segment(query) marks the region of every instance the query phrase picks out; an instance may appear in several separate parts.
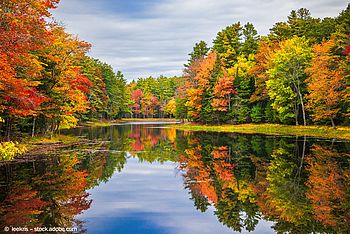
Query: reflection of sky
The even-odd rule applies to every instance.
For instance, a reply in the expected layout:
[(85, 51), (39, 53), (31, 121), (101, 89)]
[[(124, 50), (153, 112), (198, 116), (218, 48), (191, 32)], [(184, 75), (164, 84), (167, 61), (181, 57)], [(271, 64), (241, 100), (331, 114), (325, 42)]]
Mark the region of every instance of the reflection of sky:
[[(93, 200), (92, 207), (77, 218), (86, 221), (85, 226), (89, 233), (177, 233), (185, 234), (192, 233), (234, 233), (234, 231), (226, 227), (218, 221), (212, 207), (204, 213), (197, 211), (189, 197), (188, 191), (183, 188), (182, 177), (176, 172), (174, 163), (139, 163), (137, 158), (129, 158), (125, 167), (121, 173), (116, 172), (108, 182), (97, 187), (89, 191)], [(273, 233), (270, 227), (272, 223), (261, 221), (258, 225), (255, 231), (258, 233)]]

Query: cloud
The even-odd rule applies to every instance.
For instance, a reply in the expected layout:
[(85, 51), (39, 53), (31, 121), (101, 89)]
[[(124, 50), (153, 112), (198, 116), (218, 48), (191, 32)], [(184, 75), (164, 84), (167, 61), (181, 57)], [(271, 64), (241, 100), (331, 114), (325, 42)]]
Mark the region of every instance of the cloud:
[[(170, 162), (166, 162), (162, 164), (156, 163), (139, 162), (138, 158), (129, 158), (124, 168), (121, 173), (116, 172), (110, 179), (108, 183), (102, 184), (88, 191), (91, 195), (93, 201), (90, 209), (77, 217), (80, 220), (86, 221), (86, 227), (89, 233), (111, 233), (116, 230), (127, 233), (141, 233), (136, 231), (136, 227), (144, 227), (142, 233), (200, 233), (204, 234), (217, 233), (238, 233), (219, 222), (214, 214), (215, 208), (211, 206), (206, 212), (201, 212), (195, 209), (194, 205), (187, 190), (183, 189), (182, 177), (176, 174), (175, 170), (176, 164)], [(264, 220), (260, 220), (256, 228), (256, 232), (261, 233), (275, 233), (270, 227), (275, 223)], [(248, 233), (246, 230), (242, 233)]]
[(305, 7), (309, 9), (314, 17), (333, 17), (346, 7), (348, 1), (338, 0), (312, 0), (308, 1), (294, 0), (287, 1), (267, 0), (168, 0), (144, 0), (140, 1), (110, 0), (95, 1), (91, 0), (61, 0), (59, 7), (52, 12), (56, 19), (63, 22), (68, 31), (93, 44), (91, 55), (112, 65), (115, 70), (121, 70), (129, 81), (141, 76), (180, 75), (190, 52), (197, 41), (204, 40), (210, 44), (217, 32), (226, 26), (239, 21), (243, 23), (252, 22), (261, 35), (266, 35), (273, 24), (279, 21), (284, 21), (291, 10)]

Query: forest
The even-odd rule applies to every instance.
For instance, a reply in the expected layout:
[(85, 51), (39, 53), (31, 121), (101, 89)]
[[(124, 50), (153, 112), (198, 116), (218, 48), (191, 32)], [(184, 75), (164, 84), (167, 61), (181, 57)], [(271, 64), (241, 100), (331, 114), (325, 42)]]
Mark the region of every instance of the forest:
[(266, 36), (259, 36), (253, 24), (236, 22), (217, 33), (210, 48), (204, 40), (196, 43), (183, 70), (183, 74), (178, 77), (142, 77), (128, 84), (121, 71), (114, 71), (112, 67), (104, 62), (87, 55), (92, 45), (71, 34), (51, 16), (51, 10), (58, 6), (59, 0), (49, 0), (43, 1), (5, 0), (0, 2), (0, 135), (8, 140), (24, 135), (52, 134), (63, 128), (73, 127), (84, 121), (103, 120), (113, 120), (125, 117), (142, 118), (161, 117), (173, 117), (194, 122), (218, 124), (227, 123), (277, 123), (295, 125), (349, 125), (350, 103), (350, 5), (335, 18), (313, 18), (309, 10), (302, 8), (290, 12), (286, 22), (277, 22)]
[(330, 124), (334, 127), (338, 124), (349, 124), (349, 113), (350, 75), (349, 71), (350, 33), (350, 6), (336, 17), (320, 19), (312, 17), (310, 11), (303, 8), (291, 12), (286, 22), (278, 22), (270, 30), (270, 34), (266, 36), (259, 36), (253, 25), (249, 23), (242, 26), (239, 22), (235, 23), (219, 32), (213, 42), (213, 46), (209, 49), (206, 43), (202, 41), (196, 44), (184, 71), (183, 81), (176, 96), (176, 115), (180, 118), (189, 118), (194, 121), (209, 123), (260, 123), (265, 122), (301, 125), (314, 124)]

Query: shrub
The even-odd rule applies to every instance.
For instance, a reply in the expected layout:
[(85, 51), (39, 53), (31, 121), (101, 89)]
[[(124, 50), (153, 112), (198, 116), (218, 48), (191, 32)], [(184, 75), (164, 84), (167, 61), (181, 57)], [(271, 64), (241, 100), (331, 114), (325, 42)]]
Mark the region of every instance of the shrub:
[(19, 154), (23, 154), (27, 151), (26, 147), (25, 147), (21, 145), (17, 142), (7, 141), (9, 142), (1, 142), (0, 145), (0, 160), (13, 160), (16, 155)]

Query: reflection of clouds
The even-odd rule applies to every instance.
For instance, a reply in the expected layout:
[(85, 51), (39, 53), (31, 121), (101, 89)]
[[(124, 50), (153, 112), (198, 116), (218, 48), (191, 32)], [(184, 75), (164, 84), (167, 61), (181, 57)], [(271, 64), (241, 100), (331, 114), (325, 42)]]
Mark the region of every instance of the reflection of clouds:
[[(121, 173), (115, 173), (107, 184), (101, 184), (97, 187), (89, 191), (93, 200), (92, 207), (78, 218), (87, 221), (87, 228), (89, 233), (104, 232), (113, 230), (113, 227), (118, 229), (120, 234), (132, 231), (137, 232), (136, 226), (153, 230), (149, 233), (235, 233), (219, 222), (214, 214), (214, 208), (210, 207), (204, 214), (196, 210), (187, 191), (183, 189), (182, 177), (180, 175), (176, 176), (176, 164), (172, 163), (166, 163), (162, 164), (156, 163), (139, 163), (137, 158), (129, 158), (127, 163)], [(272, 223), (261, 221), (255, 230), (260, 233), (273, 233), (270, 228)]]

